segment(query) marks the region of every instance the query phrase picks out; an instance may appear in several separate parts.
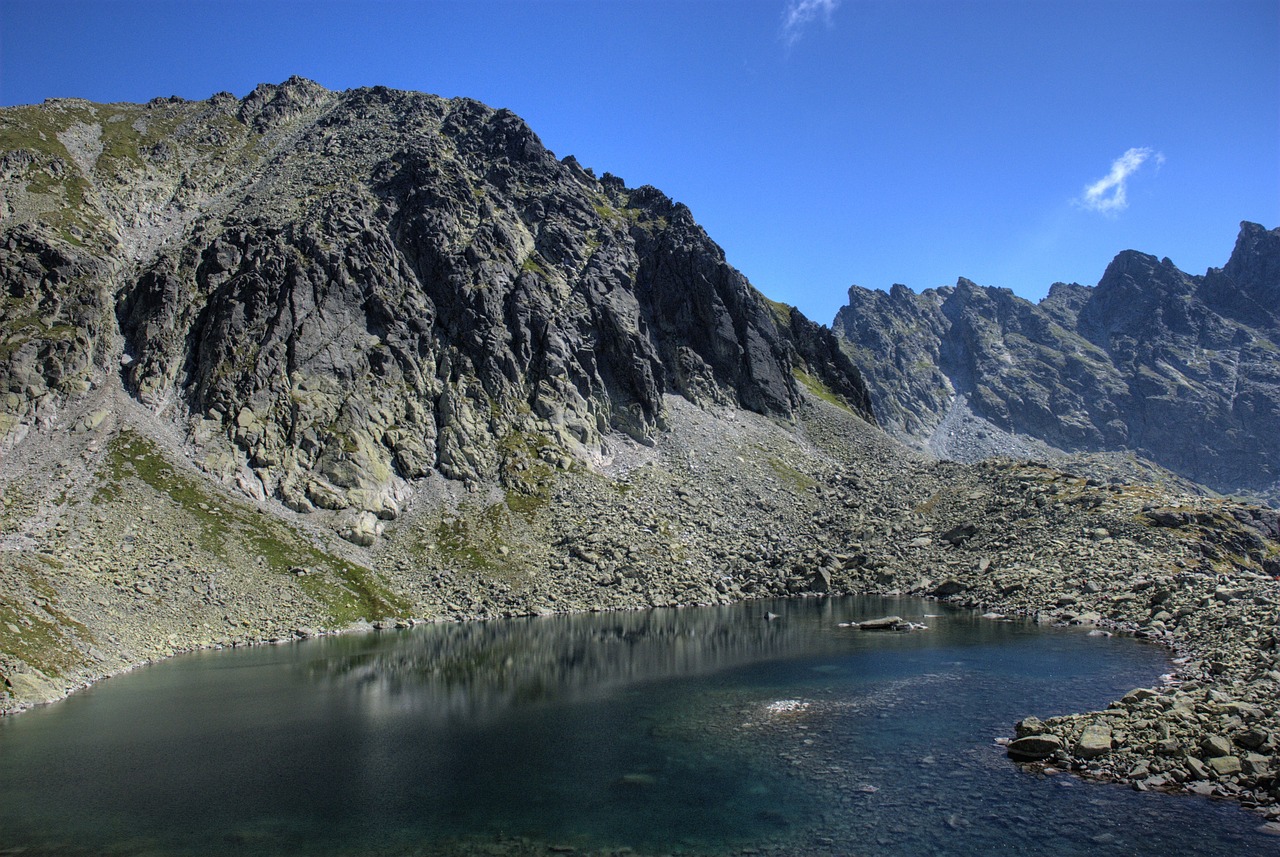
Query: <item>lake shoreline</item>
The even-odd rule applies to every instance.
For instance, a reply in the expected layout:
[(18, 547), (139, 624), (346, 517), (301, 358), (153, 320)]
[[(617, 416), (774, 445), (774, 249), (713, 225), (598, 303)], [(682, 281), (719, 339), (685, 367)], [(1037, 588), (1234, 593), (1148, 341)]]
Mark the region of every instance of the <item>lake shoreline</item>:
[[(1193, 852), (1209, 857), (1234, 840), (1262, 849), (1249, 814), (1117, 789), (1074, 787), (1074, 777), (1029, 777), (1008, 763), (996, 739), (1028, 698), (1058, 714), (1080, 702), (1095, 707), (1166, 670), (1163, 650), (1020, 620), (1003, 622), (914, 597), (764, 599), (727, 605), (468, 623), (430, 623), (401, 634), (344, 635), (301, 646), (260, 646), (181, 659), (137, 672), (74, 703), (1, 724), (7, 747), (3, 784), (16, 839), (41, 853), (50, 833), (108, 851), (112, 816), (126, 819), (120, 833), (164, 853), (202, 854), (209, 820), (163, 830), (173, 782), (191, 786), (179, 805), (207, 799), (222, 807), (215, 829), (230, 842), (279, 842), (281, 853), (545, 854), (558, 845), (586, 854), (671, 854), (674, 846), (701, 841), (710, 854), (842, 854), (859, 842), (878, 842), (882, 853), (982, 853), (983, 846), (1011, 840), (1043, 843), (1047, 853), (1079, 853), (1078, 845), (1111, 832), (1132, 849), (1213, 825)], [(349, 769), (366, 800), (414, 809), (409, 828), (369, 807), (328, 825), (308, 808), (324, 788), (293, 804), (299, 785), (257, 771), (330, 772), (343, 784)], [(75, 812), (86, 801), (54, 797), (59, 788), (99, 795), (104, 774), (133, 797), (89, 802), (102, 819)], [(499, 772), (497, 795), (538, 785), (528, 799), (485, 810), (473, 789)], [(898, 614), (929, 629), (902, 633), (861, 631), (848, 623)], [(611, 819), (634, 812), (641, 818), (684, 818), (663, 834), (647, 823)], [(1028, 840), (1017, 817), (1050, 814)], [(1118, 820), (1149, 806), (1144, 824), (1127, 826)], [(902, 813), (914, 809), (921, 822), (902, 829)], [(49, 776), (28, 789), (22, 785), (38, 769)], [(704, 827), (694, 806), (716, 814)], [(128, 821), (141, 807), (160, 815)], [(444, 813), (474, 806), (450, 823)], [(587, 783), (580, 798), (564, 786)]]
[[(1234, 775), (1269, 774), (1275, 763), (1274, 744), (1262, 689), (1245, 683), (1243, 694), (1239, 677), (1224, 669), (1217, 680), (1202, 681), (1192, 672), (1199, 663), (1195, 638), (1182, 641), (1147, 633), (1129, 623), (1109, 616), (1084, 617), (1049, 604), (1030, 610), (1020, 604), (970, 600), (960, 596), (924, 597), (962, 610), (983, 611), (988, 621), (1030, 621), (1038, 624), (1087, 626), (1097, 633), (1130, 636), (1165, 648), (1174, 670), (1159, 684), (1137, 690), (1106, 708), (1039, 720), (1029, 711), (1027, 720), (1011, 725), (1009, 740), (1030, 737), (1057, 739), (1057, 747), (1040, 759), (1010, 759), (1028, 772), (1069, 773), (1086, 780), (1130, 786), (1136, 790), (1196, 795), (1236, 801), (1273, 823), (1280, 821), (1273, 780), (1240, 783)], [(37, 706), (53, 704), (96, 683), (181, 655), (200, 651), (288, 644), (319, 637), (404, 630), (422, 624), (475, 622), (554, 615), (707, 606), (693, 603), (550, 612), (543, 610), (497, 616), (484, 614), (452, 619), (396, 618), (274, 637), (237, 638), (176, 650), (166, 656), (133, 664), (73, 686), (58, 698), (24, 703), (0, 712), (0, 716), (18, 714)], [(1197, 754), (1171, 752), (1171, 745), (1156, 736), (1175, 724), (1181, 727), (1181, 746), (1200, 746), (1222, 733), (1220, 713), (1241, 719), (1239, 732), (1253, 749), (1236, 744), (1214, 759), (1229, 756), (1241, 759), (1240, 766), (1189, 762)], [(815, 598), (851, 596), (922, 597), (912, 593), (872, 586), (864, 590), (809, 594), (796, 597)], [(1113, 747), (1105, 751), (1081, 741), (1087, 729), (1101, 723), (1109, 726)], [(743, 603), (777, 596), (764, 596), (723, 603)]]

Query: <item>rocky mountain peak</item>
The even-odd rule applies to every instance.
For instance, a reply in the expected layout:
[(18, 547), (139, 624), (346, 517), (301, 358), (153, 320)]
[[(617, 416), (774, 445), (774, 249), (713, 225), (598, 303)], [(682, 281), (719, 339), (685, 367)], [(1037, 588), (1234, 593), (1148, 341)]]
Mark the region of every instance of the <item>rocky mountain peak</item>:
[(1207, 290), (1232, 314), (1243, 314), (1244, 318), (1271, 328), (1280, 328), (1280, 228), (1268, 230), (1256, 223), (1243, 222), (1231, 257), (1222, 269), (1211, 269), (1206, 275)]
[(1269, 230), (1258, 224), (1245, 221), (1241, 223), (1240, 231), (1230, 258), (1222, 270), (1243, 288), (1250, 290), (1261, 288), (1275, 289), (1280, 282), (1280, 227)]
[(1093, 343), (1105, 348), (1112, 337), (1120, 335), (1132, 336), (1153, 325), (1179, 324), (1185, 327), (1185, 320), (1181, 314), (1182, 302), (1195, 292), (1196, 284), (1167, 258), (1162, 260), (1139, 251), (1127, 250), (1118, 254), (1108, 266), (1080, 312), (1079, 328)]
[(306, 111), (332, 104), (336, 99), (336, 94), (313, 81), (297, 76), (292, 76), (280, 85), (261, 83), (239, 102), (237, 114), (241, 122), (252, 127), (256, 132), (261, 133), (276, 125), (299, 117)]
[[(4, 348), (0, 352), (0, 380), (8, 391), (0, 434), (37, 424), (71, 393), (95, 385), (115, 363), (130, 394), (182, 428), (206, 470), (259, 498), (275, 498), (298, 510), (328, 509), (345, 515), (353, 539), (366, 540), (377, 519), (397, 516), (416, 479), (437, 474), (473, 485), (496, 483), (531, 491), (538, 468), (607, 459), (613, 434), (648, 443), (666, 426), (666, 396), (677, 395), (706, 407), (743, 408), (789, 421), (812, 391), (870, 418), (867, 389), (829, 330), (767, 300), (732, 266), (686, 208), (650, 186), (631, 189), (613, 175), (600, 180), (570, 157), (558, 161), (518, 115), (475, 102), (374, 87), (336, 93), (300, 77), (262, 85), (239, 101), (220, 95), (204, 102), (11, 109), (1, 115), (14, 138), (34, 140), (27, 155), (8, 154), (3, 189), (22, 213), (4, 224)], [(108, 133), (112, 160), (93, 154)], [(56, 193), (31, 193), (32, 182), (49, 184)]]

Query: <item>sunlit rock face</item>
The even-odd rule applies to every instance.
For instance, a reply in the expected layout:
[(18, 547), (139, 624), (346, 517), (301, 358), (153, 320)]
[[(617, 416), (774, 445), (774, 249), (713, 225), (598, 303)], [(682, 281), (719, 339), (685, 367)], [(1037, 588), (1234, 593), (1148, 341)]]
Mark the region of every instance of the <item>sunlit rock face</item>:
[(854, 287), (833, 325), (868, 381), (877, 418), (891, 433), (947, 456), (967, 460), (998, 453), (1035, 454), (1046, 447), (1070, 452), (1132, 451), (1188, 478), (1223, 492), (1245, 491), (1278, 502), (1280, 492), (1280, 274), (1280, 231), (1244, 222), (1228, 264), (1197, 277), (1182, 272), (1171, 261), (1128, 250), (1116, 256), (1095, 287), (1057, 283), (1038, 305), (1003, 289), (979, 286), (963, 278), (954, 286), (916, 293), (900, 285), (885, 293)]
[(802, 397), (797, 377), (818, 385), (870, 419), (869, 401), (860, 377), (829, 331), (764, 298), (732, 267), (685, 208), (651, 187), (632, 188), (551, 154), (518, 116), (471, 101), (377, 88), (336, 93), (297, 77), (237, 99), (226, 93), (198, 103), (169, 98), (138, 106), (62, 101), (4, 111), (8, 140), (18, 141), (4, 156), (3, 347), (0, 351), (0, 435), (50, 419), (64, 396), (86, 389), (100, 373), (120, 371), (128, 391), (151, 408), (180, 422), (207, 469), (258, 498), (275, 498), (298, 510), (351, 510), (350, 539), (364, 545), (376, 535), (376, 522), (398, 516), (411, 480), (433, 474), (474, 484), (499, 480), (517, 488), (535, 462), (591, 461), (611, 430), (647, 443), (665, 425), (664, 394), (791, 419)]

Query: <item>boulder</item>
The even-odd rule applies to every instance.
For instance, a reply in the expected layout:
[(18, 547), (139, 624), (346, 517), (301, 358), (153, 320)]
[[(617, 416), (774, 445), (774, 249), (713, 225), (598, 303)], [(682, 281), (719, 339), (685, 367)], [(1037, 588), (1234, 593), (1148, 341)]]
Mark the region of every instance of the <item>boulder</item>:
[(967, 585), (952, 578), (948, 578), (932, 590), (930, 594), (935, 597), (942, 598), (958, 594), (968, 589)]
[(904, 629), (909, 625), (900, 616), (888, 616), (857, 623), (856, 627), (862, 630), (870, 631), (891, 630), (900, 630)]
[(1095, 722), (1085, 728), (1078, 741), (1075, 750), (1076, 754), (1085, 759), (1091, 759), (1105, 754), (1111, 751), (1113, 737), (1111, 727), (1105, 723)]
[(1206, 759), (1210, 759), (1229, 756), (1231, 753), (1231, 742), (1226, 738), (1220, 735), (1208, 735), (1201, 740), (1200, 747)]
[(1270, 733), (1264, 729), (1253, 727), (1240, 734), (1235, 737), (1235, 743), (1244, 748), (1250, 750), (1257, 750), (1267, 743), (1270, 738)]
[(1044, 724), (1040, 719), (1034, 716), (1029, 716), (1019, 721), (1015, 726), (1015, 733), (1019, 738), (1026, 737), (1030, 735), (1037, 735), (1043, 732)]
[(1145, 688), (1137, 688), (1126, 694), (1120, 701), (1125, 705), (1131, 707), (1136, 705), (1145, 700), (1158, 696), (1155, 691)]
[(20, 673), (10, 673), (5, 678), (8, 685), (17, 699), (26, 702), (48, 702), (61, 698), (64, 694), (60, 685), (34, 668), (30, 672)]
[(974, 536), (978, 532), (978, 528), (975, 524), (969, 523), (965, 523), (952, 528), (942, 534), (941, 539), (945, 542), (949, 543), (954, 546), (960, 546)]
[(76, 433), (84, 433), (92, 431), (98, 428), (110, 413), (107, 409), (99, 409), (83, 416), (74, 424), (72, 431)]
[(1042, 761), (1051, 757), (1064, 748), (1061, 739), (1054, 735), (1030, 735), (1011, 742), (1007, 747), (1007, 755), (1015, 761), (1022, 762)]
[(1217, 776), (1222, 777), (1235, 775), (1241, 773), (1242, 769), (1241, 759), (1234, 756), (1220, 756), (1208, 759), (1208, 765)]
[(367, 547), (372, 546), (383, 529), (383, 525), (372, 512), (360, 512), (347, 524), (339, 529), (339, 535), (344, 539), (356, 545)]

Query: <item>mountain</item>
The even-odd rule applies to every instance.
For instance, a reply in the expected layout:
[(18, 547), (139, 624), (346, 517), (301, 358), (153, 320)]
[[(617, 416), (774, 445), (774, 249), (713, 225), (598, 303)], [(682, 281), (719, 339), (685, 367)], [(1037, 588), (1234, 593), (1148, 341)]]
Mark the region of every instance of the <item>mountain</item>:
[(788, 419), (800, 404), (802, 383), (816, 384), (870, 420), (867, 390), (830, 332), (764, 299), (726, 260), (686, 209), (651, 187), (629, 189), (614, 175), (597, 178), (570, 158), (558, 161), (516, 115), (469, 101), (375, 88), (335, 94), (297, 77), (279, 86), (262, 85), (242, 101), (222, 93), (203, 103), (161, 99), (144, 106), (62, 101), (7, 112), (4, 162), (3, 349), (0, 353), (0, 429), (13, 435), (53, 414), (68, 394), (87, 391), (96, 369), (120, 365), (124, 385), (139, 401), (182, 426), (209, 469), (257, 498), (276, 498), (295, 510), (353, 510), (347, 533), (365, 542), (379, 519), (394, 519), (410, 490), (408, 482), (434, 473), (475, 484), (496, 478), (518, 487), (521, 462), (549, 448), (586, 459), (598, 456), (611, 429), (645, 442), (666, 424), (665, 393)]
[(1192, 277), (1169, 261), (1130, 250), (1116, 256), (1095, 287), (1059, 283), (1036, 305), (1004, 289), (979, 286), (962, 278), (956, 285), (917, 293), (897, 284), (887, 293), (854, 287), (833, 325), (870, 384), (873, 409), (882, 425), (895, 436), (946, 457), (972, 461), (990, 454), (1048, 455), (1058, 452), (1131, 452), (1223, 493), (1238, 492), (1280, 501), (1280, 288), (1280, 231), (1245, 222), (1227, 265)]

